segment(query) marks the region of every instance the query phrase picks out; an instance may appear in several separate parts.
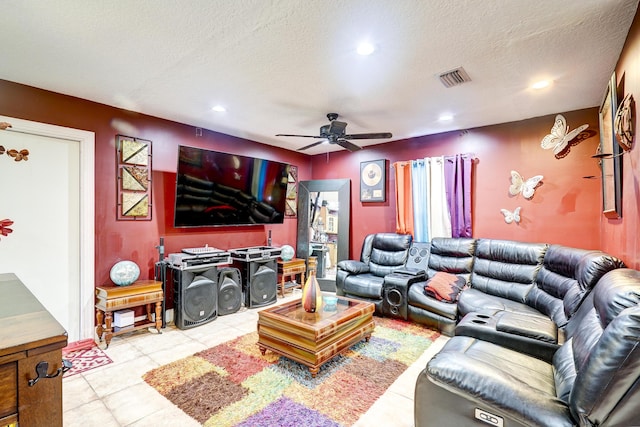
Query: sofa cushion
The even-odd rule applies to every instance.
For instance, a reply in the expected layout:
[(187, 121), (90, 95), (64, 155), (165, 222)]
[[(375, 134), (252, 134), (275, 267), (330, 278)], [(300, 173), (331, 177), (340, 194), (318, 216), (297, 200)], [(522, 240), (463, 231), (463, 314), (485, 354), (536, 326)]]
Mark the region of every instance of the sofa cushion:
[(441, 271), (456, 274), (464, 278), (468, 283), (473, 264), (476, 240), (469, 238), (432, 238), (428, 263), (428, 273), (429, 277), (433, 276), (436, 272)]
[(346, 278), (343, 285), (343, 290), (344, 294), (349, 295), (371, 299), (382, 299), (382, 293), (384, 278), (368, 273), (363, 273), (365, 274), (351, 275)]
[(364, 241), (361, 256), (361, 261), (369, 265), (370, 272), (374, 275), (382, 277), (404, 267), (407, 261), (408, 253), (412, 240), (412, 236), (393, 233), (379, 233), (366, 236)]
[(575, 312), (587, 293), (591, 290), (600, 277), (612, 269), (623, 267), (624, 265), (621, 260), (597, 250), (586, 250), (567, 247), (559, 245), (551, 245), (546, 251), (543, 264), (535, 280), (536, 285), (527, 296), (526, 303), (550, 317), (558, 326), (563, 327), (567, 321)]
[(540, 243), (528, 243), (490, 239), (479, 239), (476, 246), (475, 259), (471, 275), (471, 286), (486, 294), (493, 295), (522, 303), (526, 302), (526, 297), (533, 287), (536, 276), (542, 265), (543, 259), (548, 245)]
[(534, 316), (541, 316), (542, 314), (535, 309), (521, 302), (514, 301), (510, 299), (487, 294), (474, 288), (467, 288), (459, 295), (457, 304), (460, 317), (464, 317), (468, 313), (486, 310), (500, 311), (498, 310), (527, 314)]
[(414, 283), (409, 289), (407, 297), (408, 306), (413, 306), (429, 312), (431, 312), (452, 320), (456, 320), (458, 311), (456, 304), (452, 304), (440, 301), (429, 296), (424, 292), (424, 283)]
[[(446, 411), (455, 412), (460, 410), (455, 398), (459, 396), (470, 401), (474, 405), (491, 413), (516, 420), (521, 425), (552, 426), (573, 426), (567, 406), (557, 398), (553, 374), (553, 368), (551, 364), (524, 354), (473, 338), (461, 336), (455, 336), (448, 341), (440, 352), (429, 361), (426, 370), (429, 381), (435, 386), (450, 394), (451, 407), (432, 409), (432, 411)], [(415, 405), (423, 405), (436, 390), (420, 377), (416, 390)], [(505, 421), (505, 425), (512, 425)]]

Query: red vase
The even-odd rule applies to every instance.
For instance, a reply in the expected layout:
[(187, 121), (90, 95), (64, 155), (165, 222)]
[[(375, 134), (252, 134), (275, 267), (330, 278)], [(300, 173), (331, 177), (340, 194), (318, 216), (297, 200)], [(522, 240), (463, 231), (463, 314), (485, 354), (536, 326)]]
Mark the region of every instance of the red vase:
[(304, 285), (302, 292), (302, 306), (305, 311), (310, 313), (314, 313), (320, 310), (322, 306), (322, 293), (314, 272), (312, 272)]

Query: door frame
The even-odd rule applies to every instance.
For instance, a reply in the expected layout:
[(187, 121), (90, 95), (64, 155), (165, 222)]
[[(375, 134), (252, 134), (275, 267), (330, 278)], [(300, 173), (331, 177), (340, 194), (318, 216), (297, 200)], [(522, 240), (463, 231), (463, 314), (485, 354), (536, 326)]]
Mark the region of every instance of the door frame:
[(79, 143), (80, 182), (79, 186), (80, 208), (79, 216), (80, 220), (80, 247), (79, 298), (78, 305), (80, 311), (78, 315), (80, 323), (74, 333), (78, 332), (78, 340), (94, 339), (94, 320), (95, 288), (94, 284), (95, 268), (95, 136), (94, 132), (9, 117), (0, 115), (0, 121), (7, 122), (12, 125), (6, 131), (37, 135), (45, 137), (75, 141)]

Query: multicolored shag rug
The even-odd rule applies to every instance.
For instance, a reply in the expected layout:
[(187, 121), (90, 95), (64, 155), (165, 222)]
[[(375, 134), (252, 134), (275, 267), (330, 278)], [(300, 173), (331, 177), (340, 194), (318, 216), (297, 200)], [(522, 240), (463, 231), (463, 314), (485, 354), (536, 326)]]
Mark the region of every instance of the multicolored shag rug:
[(102, 366), (112, 363), (112, 361), (107, 354), (103, 352), (98, 346), (90, 348), (87, 348), (69, 351), (63, 351), (63, 358), (72, 362), (72, 368), (68, 371), (64, 373), (64, 378), (65, 378)]
[(148, 372), (143, 376), (144, 380), (183, 411), (203, 425), (208, 427), (237, 426), (255, 427), (260, 426), (315, 426), (319, 427), (350, 426), (356, 422), (400, 375), (422, 354), (440, 334), (435, 331), (408, 322), (375, 317), (376, 327), (369, 342), (361, 341), (346, 352), (323, 365), (314, 379), (307, 367), (268, 351), (263, 357), (257, 346), (257, 332), (251, 333)]

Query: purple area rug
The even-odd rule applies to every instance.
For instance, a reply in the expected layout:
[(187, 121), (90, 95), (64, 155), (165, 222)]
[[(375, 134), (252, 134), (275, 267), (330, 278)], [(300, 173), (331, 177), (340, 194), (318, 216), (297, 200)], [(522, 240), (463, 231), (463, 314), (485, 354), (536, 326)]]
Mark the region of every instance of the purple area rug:
[(369, 342), (361, 341), (322, 366), (316, 377), (312, 378), (307, 367), (269, 351), (263, 356), (257, 347), (257, 332), (251, 333), (148, 372), (144, 376), (144, 380), (183, 411), (203, 425), (212, 427), (235, 426), (249, 427), (296, 426), (332, 427), (353, 425), (387, 389), (429, 346), (439, 336), (438, 332), (409, 322), (375, 317), (376, 327)]

